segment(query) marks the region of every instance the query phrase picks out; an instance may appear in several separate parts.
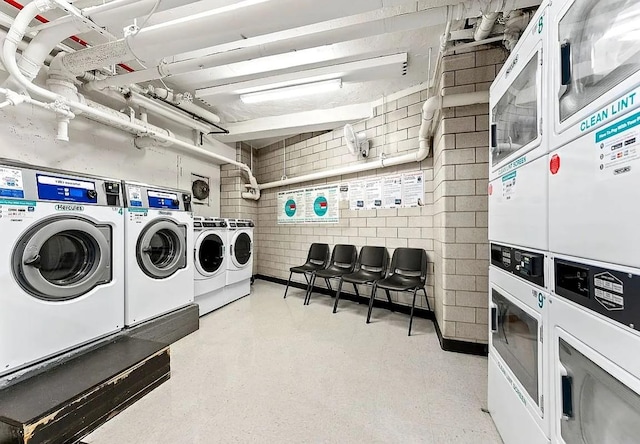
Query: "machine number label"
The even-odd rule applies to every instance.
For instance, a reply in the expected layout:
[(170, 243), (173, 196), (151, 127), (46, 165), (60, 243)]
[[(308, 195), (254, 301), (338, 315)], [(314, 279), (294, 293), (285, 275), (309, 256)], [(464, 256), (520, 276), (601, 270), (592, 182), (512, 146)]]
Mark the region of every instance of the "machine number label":
[(595, 149), (597, 158), (596, 165), (596, 175), (601, 180), (627, 176), (639, 168), (638, 161), (640, 161), (640, 113), (636, 113), (595, 133)]
[(23, 178), (21, 170), (9, 168), (0, 168), (0, 197), (19, 198), (24, 198)]
[(537, 31), (540, 35), (542, 33), (544, 26), (544, 15), (539, 18), (537, 26)]

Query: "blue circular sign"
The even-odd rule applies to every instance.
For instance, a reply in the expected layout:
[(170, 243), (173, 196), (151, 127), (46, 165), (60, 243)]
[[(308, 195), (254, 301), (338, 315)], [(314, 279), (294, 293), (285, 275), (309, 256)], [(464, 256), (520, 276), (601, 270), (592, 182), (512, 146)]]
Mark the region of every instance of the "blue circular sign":
[(285, 213), (288, 217), (292, 217), (295, 215), (296, 211), (296, 204), (294, 200), (290, 199), (285, 203)]
[(314, 202), (314, 211), (317, 216), (321, 217), (325, 215), (327, 213), (328, 209), (328, 203), (327, 199), (323, 196), (318, 196)]

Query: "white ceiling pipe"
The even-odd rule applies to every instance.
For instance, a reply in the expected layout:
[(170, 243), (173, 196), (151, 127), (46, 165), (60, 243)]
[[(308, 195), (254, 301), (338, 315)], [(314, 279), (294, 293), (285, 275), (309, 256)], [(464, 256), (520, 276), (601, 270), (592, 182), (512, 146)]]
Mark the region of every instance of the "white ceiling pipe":
[[(31, 82), (24, 76), (17, 66), (16, 57), (17, 46), (34, 17), (49, 10), (54, 6), (45, 0), (37, 0), (26, 5), (16, 17), (13, 24), (8, 33), (3, 46), (3, 59), (8, 72), (31, 93), (54, 102), (58, 108), (57, 112), (68, 112), (63, 107), (74, 109), (82, 113), (87, 118), (99, 119), (107, 124), (130, 132), (134, 132), (139, 136), (149, 136), (170, 143), (181, 151), (203, 158), (237, 166), (248, 174), (250, 185), (253, 189), (258, 190), (258, 184), (249, 167), (242, 163), (211, 152), (203, 148), (197, 147), (174, 137), (165, 130), (159, 131), (154, 129), (149, 125), (144, 126), (134, 122), (126, 121), (112, 114), (117, 111), (89, 101), (85, 104), (71, 101)], [(70, 118), (74, 116), (71, 112)], [(259, 195), (259, 191), (254, 194)]]
[(348, 166), (340, 168), (321, 171), (297, 177), (267, 183), (259, 185), (260, 190), (268, 189), (305, 182), (356, 173), (414, 162), (419, 162), (427, 158), (431, 151), (430, 141), (432, 133), (432, 124), (437, 113), (441, 108), (464, 106), (482, 103), (488, 103), (489, 98), (488, 91), (440, 96), (435, 96), (425, 102), (423, 106), (422, 117), (422, 122), (419, 133), (419, 149), (406, 154)]
[(230, 64), (322, 46), (369, 37), (386, 32), (396, 32), (437, 25), (445, 21), (446, 7), (439, 7), (417, 12), (401, 12), (395, 9), (390, 9), (368, 13), (346, 19), (340, 19), (237, 41), (233, 43), (211, 48), (211, 54), (191, 58), (170, 63), (162, 62), (156, 67), (110, 77), (95, 83), (91, 86), (97, 89), (106, 87), (142, 82)]
[[(135, 59), (151, 60), (231, 42), (241, 39), (242, 33), (250, 23), (252, 32), (258, 36), (313, 23), (316, 16), (323, 17), (315, 21), (323, 21), (343, 16), (347, 14), (355, 14), (380, 8), (388, 4), (399, 4), (407, 0), (366, 0), (352, 1), (346, 4), (341, 0), (325, 0), (319, 12), (317, 0), (245, 0), (228, 6), (203, 12), (145, 28), (141, 30), (130, 28), (125, 38), (70, 54), (61, 60), (62, 66), (70, 72), (76, 74), (103, 66)], [(283, 11), (296, 11), (291, 14), (283, 14)]]
[(486, 39), (490, 35), (492, 30), (499, 15), (499, 13), (496, 12), (492, 13), (483, 14), (482, 17), (477, 26), (474, 35), (474, 40), (478, 41)]
[(172, 103), (182, 109), (197, 115), (197, 116), (214, 123), (220, 123), (221, 120), (219, 116), (197, 105), (191, 100), (187, 100), (187, 94), (185, 93), (177, 95), (166, 89), (149, 86), (148, 90), (151, 95), (159, 97)]

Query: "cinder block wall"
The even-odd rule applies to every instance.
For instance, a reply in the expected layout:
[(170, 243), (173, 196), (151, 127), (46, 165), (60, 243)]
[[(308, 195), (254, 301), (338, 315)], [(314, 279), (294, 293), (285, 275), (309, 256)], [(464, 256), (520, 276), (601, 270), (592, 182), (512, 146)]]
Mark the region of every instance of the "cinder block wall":
[[(435, 135), (434, 164), (434, 230), (435, 278), (436, 315), (443, 337), (470, 342), (486, 343), (488, 331), (487, 323), (488, 285), (488, 215), (487, 210), (489, 118), (489, 104), (444, 109)], [(445, 95), (487, 90), (508, 54), (503, 48), (484, 48), (443, 58), (440, 88)]]
[[(233, 168), (222, 167), (223, 194), (221, 198), (222, 214), (228, 217), (253, 217), (257, 221), (255, 245), (257, 274), (286, 279), (289, 267), (303, 263), (311, 242), (344, 243), (387, 246), (391, 255), (395, 248), (408, 246), (426, 248), (429, 258), (429, 275), (427, 290), (444, 338), (479, 343), (487, 343), (487, 283), (488, 260), (487, 215), (488, 149), (488, 104), (444, 109), (436, 126), (432, 155), (422, 162), (263, 191), (259, 204), (242, 202), (239, 196), (245, 180), (234, 177)], [(277, 225), (277, 192), (321, 184), (333, 184), (419, 169), (425, 173), (424, 206), (418, 208), (351, 211), (347, 202), (341, 202), (339, 224)], [(289, 177), (359, 162), (348, 152), (340, 128), (320, 135), (300, 135), (286, 141), (286, 171), (283, 163), (285, 150), (282, 142), (254, 151), (254, 170), (260, 184), (275, 181), (285, 174)], [(418, 132), (422, 105), (427, 98), (427, 91), (421, 91), (377, 107), (373, 118), (355, 125), (356, 131), (365, 131), (371, 142), (370, 160), (382, 153), (392, 156), (418, 148)], [(474, 50), (445, 57), (436, 92), (450, 94), (487, 90), (508, 53), (501, 48), (479, 47)], [(394, 302), (410, 305), (410, 294), (393, 294)], [(249, 150), (245, 143), (239, 146), (239, 157)], [(427, 307), (422, 297), (417, 305)]]

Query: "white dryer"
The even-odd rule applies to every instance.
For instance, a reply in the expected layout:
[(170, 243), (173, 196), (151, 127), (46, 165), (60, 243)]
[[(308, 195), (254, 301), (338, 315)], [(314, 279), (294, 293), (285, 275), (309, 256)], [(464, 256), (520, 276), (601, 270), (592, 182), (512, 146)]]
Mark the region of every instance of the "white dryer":
[(191, 196), (188, 192), (132, 182), (123, 182), (127, 206), (125, 210), (125, 263), (126, 269), (125, 304), (125, 322), (128, 327), (172, 311), (194, 302), (193, 231), (193, 216), (191, 212)]
[(0, 257), (3, 264), (0, 268), (0, 374), (7, 374), (29, 365), (122, 329), (124, 325), (124, 234), (123, 203), (120, 181), (99, 178), (0, 161), (0, 245)]
[(226, 291), (230, 292), (230, 296), (233, 301), (250, 293), (250, 285), (253, 272), (253, 235), (254, 225), (253, 221), (244, 219), (227, 219), (228, 229), (229, 251), (227, 273), (227, 287)]
[(551, 367), (551, 379), (553, 388), (552, 417), (552, 442), (572, 444), (603, 443), (636, 443), (640, 434), (640, 358), (637, 352), (640, 348), (640, 305), (636, 299), (640, 288), (639, 270), (622, 267), (614, 267), (602, 263), (563, 256), (554, 258), (554, 290), (550, 298), (549, 311)]
[(548, 63), (544, 56), (548, 43), (548, 14), (549, 6), (546, 0), (539, 8), (490, 88), (490, 122), (491, 126), (489, 186), (489, 240), (545, 250), (548, 248), (547, 210), (547, 188), (548, 162), (545, 157), (548, 150), (548, 132), (543, 130), (543, 114), (547, 106)]
[(549, 161), (549, 251), (633, 267), (640, 267), (640, 257), (637, 253), (640, 237), (637, 227), (640, 211), (636, 202), (640, 201), (640, 50), (637, 44), (640, 33), (640, 2), (633, 0), (564, 0), (552, 2), (551, 12), (553, 21), (551, 55), (554, 66), (552, 78), (550, 122), (552, 150)]
[(228, 243), (227, 221), (223, 219), (194, 217), (195, 244), (194, 249), (194, 255), (195, 271), (194, 275), (195, 287), (195, 301), (199, 306), (200, 317), (228, 303), (228, 292), (224, 291), (227, 279)]

